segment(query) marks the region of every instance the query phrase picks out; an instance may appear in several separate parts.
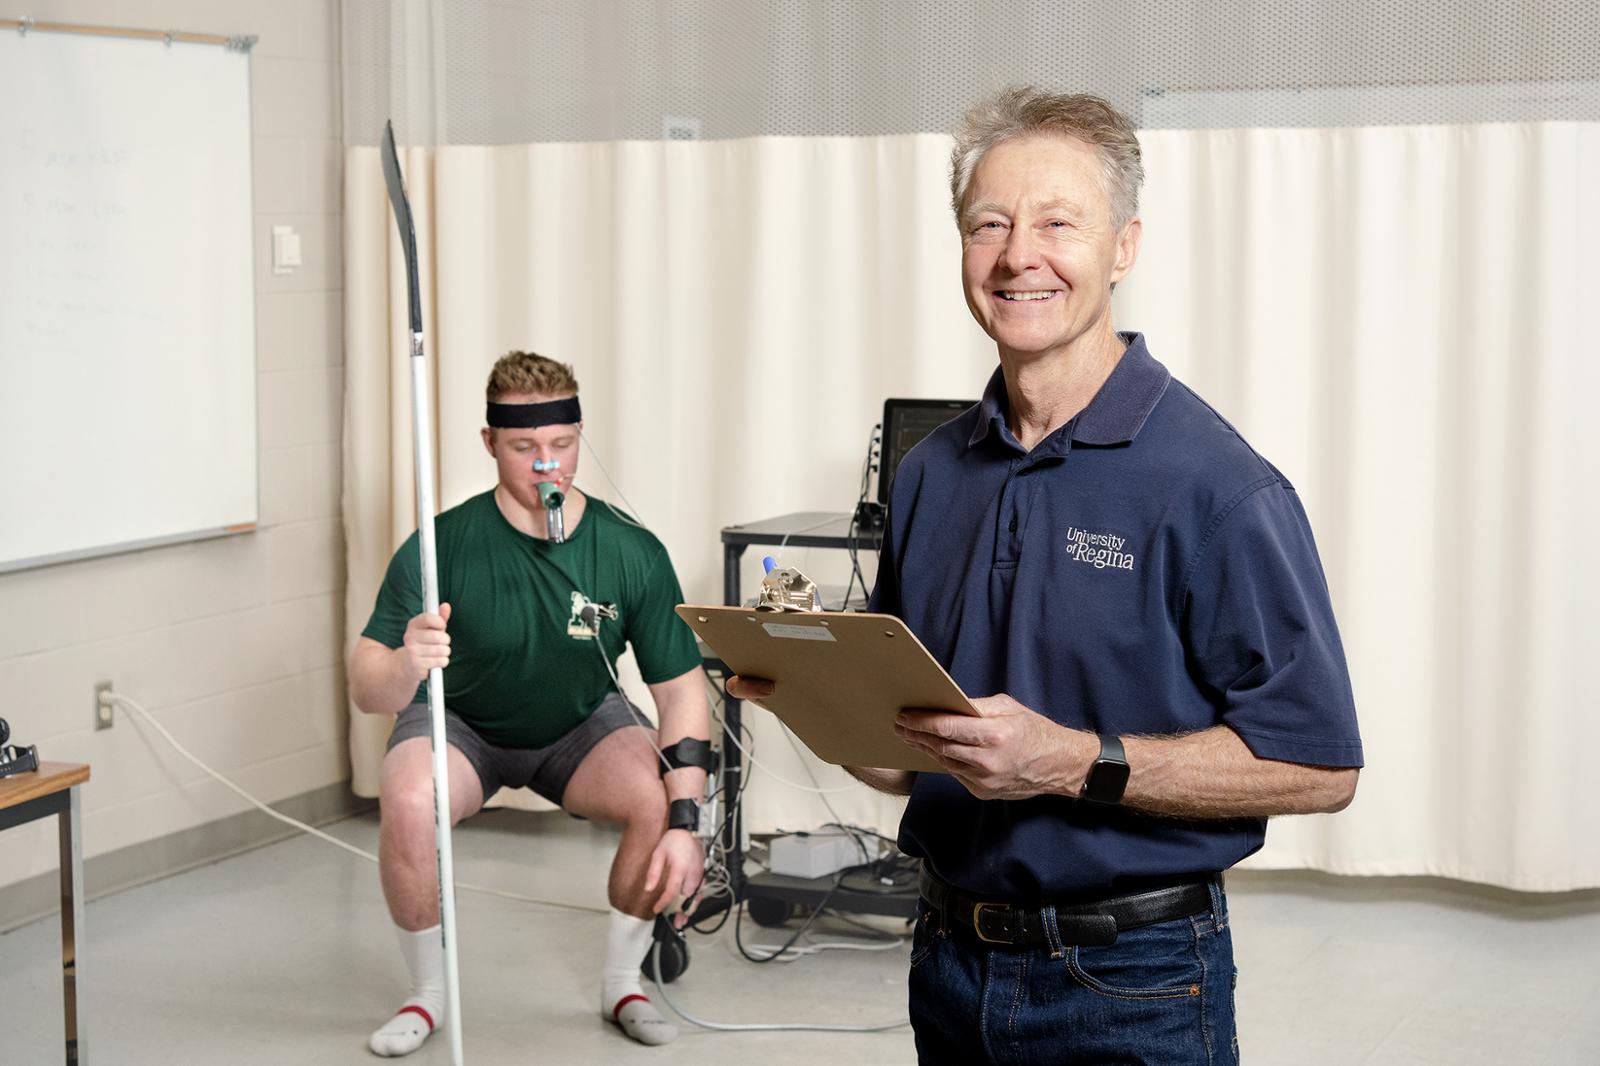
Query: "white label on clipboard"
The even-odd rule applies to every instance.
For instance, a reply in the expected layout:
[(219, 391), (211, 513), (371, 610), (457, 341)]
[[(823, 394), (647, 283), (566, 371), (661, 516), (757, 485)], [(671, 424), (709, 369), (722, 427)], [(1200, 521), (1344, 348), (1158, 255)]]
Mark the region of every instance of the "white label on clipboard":
[(791, 639), (836, 642), (834, 635), (827, 629), (820, 626), (797, 625), (768, 622), (762, 624), (762, 628), (772, 637)]

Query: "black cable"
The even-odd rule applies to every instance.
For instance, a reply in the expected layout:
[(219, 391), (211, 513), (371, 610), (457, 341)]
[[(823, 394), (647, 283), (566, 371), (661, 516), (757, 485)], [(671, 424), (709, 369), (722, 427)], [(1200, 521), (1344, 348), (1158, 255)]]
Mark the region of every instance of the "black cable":
[(864, 459), (857, 503), (851, 515), (846, 534), (846, 549), (851, 562), (851, 573), (840, 607), (841, 611), (848, 609), (854, 583), (859, 579), (864, 594), (870, 593), (859, 565), (859, 521), (866, 500), (870, 474), (873, 468), (872, 461), (878, 434), (882, 429), (879, 423), (869, 435), (869, 441)]
[[(742, 764), (739, 788), (731, 803), (727, 804), (723, 817), (713, 838), (719, 841), (729, 824), (736, 815), (752, 776), (751, 767)], [(707, 681), (718, 694), (718, 707), (722, 710), (721, 725), (723, 734), (728, 737), (732, 736), (726, 721), (726, 695), (724, 690), (708, 677)], [(718, 770), (719, 789), (725, 786), (722, 773), (725, 763), (725, 754), (719, 751)], [(741, 730), (746, 736), (745, 751), (753, 750), (753, 739), (748, 727), (741, 721)]]
[[(726, 804), (723, 816), (712, 836), (713, 845), (719, 843), (738, 812), (752, 775), (749, 767), (743, 767), (739, 786), (731, 801)], [(713, 935), (721, 930), (727, 922), (729, 912), (743, 905), (737, 901), (730, 901), (730, 905), (719, 912), (716, 924), (706, 929), (698, 923), (689, 923), (683, 929), (706, 935)], [(726, 719), (726, 692), (708, 676), (707, 681), (717, 694), (717, 707), (722, 712), (719, 716), (722, 731), (725, 737), (732, 737)], [(726, 792), (724, 772), (725, 752), (719, 751), (717, 770), (717, 790), (713, 795)], [(748, 728), (741, 723), (741, 732), (746, 733), (746, 751), (753, 749), (753, 741), (749, 736)], [(730, 881), (734, 879), (729, 870)]]
[(719, 911), (718, 920), (715, 925), (709, 928), (705, 928), (694, 922), (687, 923), (683, 928), (685, 932), (690, 931), (709, 936), (717, 934), (726, 925), (729, 915), (737, 905), (731, 904)]
[(858, 833), (876, 838), (898, 849), (898, 844), (896, 839), (888, 836), (866, 827), (834, 821), (834, 822), (826, 823), (824, 827), (838, 828), (853, 835)]
[(916, 884), (918, 872), (915, 868), (901, 867), (881, 868), (875, 863), (843, 871), (841, 885), (850, 891), (866, 894), (891, 895), (903, 892)]
[(739, 913), (735, 918), (734, 936), (737, 949), (744, 958), (755, 963), (764, 963), (773, 961), (788, 951), (811, 926), (827, 906), (839, 887), (845, 871), (841, 870), (830, 887), (797, 931), (779, 948), (770, 955), (763, 957), (751, 955), (742, 942), (741, 932), (742, 926), (742, 916), (745, 906), (742, 900), (738, 907)]

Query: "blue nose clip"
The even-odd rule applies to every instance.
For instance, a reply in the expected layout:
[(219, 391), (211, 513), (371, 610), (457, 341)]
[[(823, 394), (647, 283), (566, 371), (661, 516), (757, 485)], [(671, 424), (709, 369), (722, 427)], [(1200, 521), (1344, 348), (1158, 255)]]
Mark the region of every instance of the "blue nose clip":
[(535, 459), (532, 465), (535, 472), (548, 472), (560, 469), (560, 461), (556, 459), (544, 460)]

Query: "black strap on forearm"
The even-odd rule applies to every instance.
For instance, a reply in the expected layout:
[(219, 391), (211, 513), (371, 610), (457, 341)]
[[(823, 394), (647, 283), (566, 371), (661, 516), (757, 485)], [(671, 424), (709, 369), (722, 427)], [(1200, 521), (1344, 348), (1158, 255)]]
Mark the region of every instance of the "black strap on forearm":
[(668, 829), (684, 829), (694, 833), (698, 832), (700, 817), (700, 808), (698, 803), (692, 799), (685, 798), (671, 801), (669, 809)]
[[(715, 764), (709, 740), (687, 737), (661, 750), (662, 755), (672, 770), (688, 767), (694, 767), (710, 772)], [(663, 775), (668, 771), (664, 766)]]

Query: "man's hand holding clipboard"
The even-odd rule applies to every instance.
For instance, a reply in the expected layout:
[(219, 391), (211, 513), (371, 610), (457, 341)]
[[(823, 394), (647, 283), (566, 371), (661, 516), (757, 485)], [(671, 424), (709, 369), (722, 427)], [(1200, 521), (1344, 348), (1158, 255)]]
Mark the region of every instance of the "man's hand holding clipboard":
[[(1081, 776), (1063, 772), (1062, 764), (1073, 765), (1076, 760), (1062, 759), (1063, 745), (1070, 745), (1076, 734), (1017, 702), (1007, 694), (970, 699), (974, 714), (935, 710), (903, 709), (895, 719), (894, 732), (905, 744), (929, 755), (979, 799), (1020, 799), (1054, 792), (1075, 795), (1082, 789)], [(870, 787), (891, 794), (908, 795), (916, 774), (912, 771), (846, 766), (842, 768)], [(775, 683), (767, 679), (732, 676), (726, 683), (730, 696), (756, 702), (775, 694)]]

